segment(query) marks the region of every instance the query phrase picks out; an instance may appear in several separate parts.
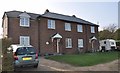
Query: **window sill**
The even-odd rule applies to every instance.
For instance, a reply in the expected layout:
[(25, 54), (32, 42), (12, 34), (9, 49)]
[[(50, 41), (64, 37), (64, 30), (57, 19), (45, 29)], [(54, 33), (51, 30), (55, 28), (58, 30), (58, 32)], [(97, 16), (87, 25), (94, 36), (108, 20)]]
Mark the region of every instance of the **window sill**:
[(53, 28), (47, 28), (50, 30), (56, 30)]
[(84, 33), (82, 32), (76, 31), (79, 33)]
[(19, 26), (22, 27), (31, 27), (29, 26)]
[(94, 33), (90, 32), (92, 33), (90, 34), (95, 34), (95, 31)]
[(79, 47), (77, 48), (83, 49), (85, 47)]
[(71, 30), (64, 30), (67, 32), (71, 32)]
[(72, 47), (66, 47), (66, 49), (72, 49)]

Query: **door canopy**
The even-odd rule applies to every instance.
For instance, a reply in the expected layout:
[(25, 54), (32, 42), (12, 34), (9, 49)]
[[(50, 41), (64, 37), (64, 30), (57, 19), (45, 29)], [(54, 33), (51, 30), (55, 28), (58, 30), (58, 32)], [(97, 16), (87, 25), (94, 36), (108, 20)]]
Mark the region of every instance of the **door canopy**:
[(92, 40), (96, 40), (98, 39), (94, 36), (90, 39)]
[(58, 33), (56, 34), (51, 38), (55, 39), (53, 38), (60, 39), (63, 37)]
[(89, 39), (90, 44), (93, 40), (97, 40), (97, 39), (94, 35), (93, 37)]

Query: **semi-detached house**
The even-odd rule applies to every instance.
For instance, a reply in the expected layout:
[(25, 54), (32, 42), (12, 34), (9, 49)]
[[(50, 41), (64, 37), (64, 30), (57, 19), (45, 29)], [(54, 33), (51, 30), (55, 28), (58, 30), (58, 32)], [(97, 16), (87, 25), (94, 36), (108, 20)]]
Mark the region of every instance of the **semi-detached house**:
[(76, 15), (70, 16), (61, 14), (50, 12), (48, 11), (50, 10), (46, 10), (44, 14), (39, 14), (26, 12), (16, 11), (9, 11), (4, 13), (3, 18), (2, 26), (3, 28), (3, 37), (11, 38), (13, 44), (18, 44), (31, 45), (35, 47), (37, 49), (40, 54), (49, 54), (60, 53), (71, 54), (81, 52), (86, 52), (94, 50), (96, 50), (99, 48), (98, 37), (98, 25), (92, 23), (84, 20), (75, 16)]

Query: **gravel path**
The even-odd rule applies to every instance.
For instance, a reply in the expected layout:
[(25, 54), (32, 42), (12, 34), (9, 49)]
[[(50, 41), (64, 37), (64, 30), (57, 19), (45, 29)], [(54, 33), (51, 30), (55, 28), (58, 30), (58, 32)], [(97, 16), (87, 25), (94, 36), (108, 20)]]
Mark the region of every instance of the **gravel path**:
[[(40, 60), (41, 63), (39, 64), (51, 67), (56, 69), (57, 70), (62, 71), (60, 70), (65, 71), (118, 71), (118, 60), (113, 61), (108, 63), (95, 65), (94, 66), (80, 67), (75, 67), (68, 64), (57, 62), (52, 60), (44, 59), (43, 56)], [(120, 63), (119, 62), (119, 64), (120, 64)], [(119, 68), (119, 70), (120, 70), (120, 69)]]

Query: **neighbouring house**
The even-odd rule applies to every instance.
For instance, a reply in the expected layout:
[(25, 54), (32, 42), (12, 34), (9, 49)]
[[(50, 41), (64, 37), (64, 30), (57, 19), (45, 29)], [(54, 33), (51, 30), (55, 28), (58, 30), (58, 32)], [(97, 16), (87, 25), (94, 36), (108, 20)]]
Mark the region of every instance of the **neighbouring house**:
[(2, 25), (3, 29), (3, 37), (5, 37), (12, 38), (13, 44), (17, 44), (32, 45), (36, 48), (37, 48), (39, 53), (42, 54), (60, 53), (64, 53), (71, 54), (81, 52), (87, 52), (93, 50), (97, 50), (99, 47), (98, 32), (98, 28), (99, 26), (90, 22), (84, 20), (75, 16), (76, 15), (71, 16), (55, 13), (51, 12), (47, 9), (44, 14), (39, 14), (26, 12), (16, 11), (11, 11), (5, 12), (2, 19), (3, 19)]

